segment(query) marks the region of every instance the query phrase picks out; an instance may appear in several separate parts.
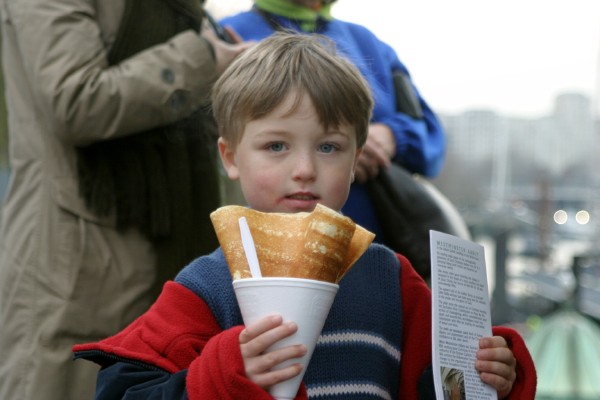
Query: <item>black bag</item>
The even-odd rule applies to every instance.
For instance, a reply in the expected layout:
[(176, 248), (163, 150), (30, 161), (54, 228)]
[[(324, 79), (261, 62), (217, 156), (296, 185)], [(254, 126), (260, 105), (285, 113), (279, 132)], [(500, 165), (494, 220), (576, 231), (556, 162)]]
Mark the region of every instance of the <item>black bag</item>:
[(428, 180), (416, 174), (411, 174), (399, 165), (392, 163), (390, 167), (381, 170), (378, 176), (367, 183), (368, 187), (383, 234), (383, 243), (395, 251), (407, 257), (417, 272), (425, 279), (430, 278), (430, 251), (429, 230), (434, 230), (446, 233), (470, 240), (470, 233), (462, 217), (452, 203)]

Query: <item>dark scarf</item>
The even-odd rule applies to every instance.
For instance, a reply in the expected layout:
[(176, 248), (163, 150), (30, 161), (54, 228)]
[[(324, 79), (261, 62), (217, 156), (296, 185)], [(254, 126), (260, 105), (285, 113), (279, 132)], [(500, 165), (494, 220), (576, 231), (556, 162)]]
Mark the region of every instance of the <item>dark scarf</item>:
[[(118, 231), (137, 228), (152, 242), (156, 255), (157, 277), (157, 292), (166, 280), (172, 279), (179, 270), (195, 257), (213, 250), (219, 246), (208, 214), (220, 205), (218, 177), (216, 165), (216, 132), (212, 118), (206, 109), (201, 109), (184, 119), (172, 124), (125, 137), (101, 142), (78, 149), (78, 168), (80, 193), (89, 208), (100, 216), (115, 216)], [(126, 0), (124, 14), (115, 43), (108, 56), (109, 63), (113, 65), (147, 48), (160, 43), (187, 29), (199, 31), (203, 14), (199, 0)]]

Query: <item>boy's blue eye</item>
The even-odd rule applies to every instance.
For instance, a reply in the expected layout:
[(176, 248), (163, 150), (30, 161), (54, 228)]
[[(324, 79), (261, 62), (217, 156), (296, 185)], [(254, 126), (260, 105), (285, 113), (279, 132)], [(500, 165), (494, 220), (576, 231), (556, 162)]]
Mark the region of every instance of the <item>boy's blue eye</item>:
[(274, 152), (279, 152), (284, 150), (284, 146), (283, 143), (277, 142), (276, 143), (272, 143), (268, 145), (269, 150), (270, 150)]
[(320, 145), (319, 150), (324, 153), (330, 153), (335, 151), (336, 149), (337, 148), (333, 145), (329, 143), (328, 143)]

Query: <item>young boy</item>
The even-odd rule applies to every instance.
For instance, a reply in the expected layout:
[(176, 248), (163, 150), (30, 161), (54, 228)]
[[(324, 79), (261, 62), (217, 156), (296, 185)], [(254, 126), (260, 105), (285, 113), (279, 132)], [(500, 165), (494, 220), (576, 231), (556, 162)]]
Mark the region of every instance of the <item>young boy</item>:
[[(214, 113), (220, 129), (219, 152), (229, 179), (239, 179), (249, 207), (264, 212), (289, 212), (312, 211), (318, 202), (338, 211), (346, 200), (360, 151), (365, 141), (372, 103), (368, 87), (358, 71), (320, 37), (280, 33), (262, 41), (243, 55), (220, 78), (213, 90)], [(174, 282), (168, 282), (159, 298), (149, 311), (120, 333), (99, 343), (74, 346), (75, 357), (93, 360), (102, 366), (98, 380), (97, 399), (131, 398), (208, 399), (270, 399), (267, 388), (300, 373), (298, 364), (275, 372), (270, 369), (282, 361), (302, 356), (307, 349), (300, 345), (288, 347), (265, 355), (264, 350), (274, 343), (294, 333), (297, 326), (292, 322), (282, 322), (281, 316), (271, 316), (244, 328), (232, 287), (232, 279), (221, 249), (197, 259), (180, 272)], [(373, 244), (343, 279), (296, 399), (401, 399), (434, 398), (431, 365), (430, 291), (405, 258), (380, 245)], [(535, 391), (535, 368), (519, 334), (507, 328), (496, 328), (494, 337), (482, 339), (475, 367), (482, 380), (496, 388), (499, 398), (533, 399)]]

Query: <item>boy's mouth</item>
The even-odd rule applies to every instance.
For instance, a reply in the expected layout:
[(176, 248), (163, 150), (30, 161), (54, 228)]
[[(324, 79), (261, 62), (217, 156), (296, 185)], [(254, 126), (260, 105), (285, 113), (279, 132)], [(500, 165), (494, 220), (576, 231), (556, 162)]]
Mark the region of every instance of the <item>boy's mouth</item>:
[(319, 197), (311, 193), (297, 193), (286, 196), (286, 198), (294, 200), (299, 200), (310, 201), (317, 200), (318, 198)]

